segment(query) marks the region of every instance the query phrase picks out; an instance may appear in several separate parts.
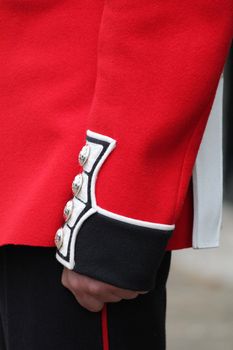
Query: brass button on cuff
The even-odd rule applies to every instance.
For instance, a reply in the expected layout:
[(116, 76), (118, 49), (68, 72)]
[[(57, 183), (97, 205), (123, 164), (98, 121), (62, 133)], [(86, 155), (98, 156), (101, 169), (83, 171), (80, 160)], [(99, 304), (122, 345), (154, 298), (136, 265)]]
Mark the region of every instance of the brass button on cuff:
[(76, 195), (76, 198), (81, 189), (83, 182), (83, 178), (82, 174), (78, 174), (75, 178), (72, 184), (72, 191), (75, 197)]
[(87, 143), (81, 150), (79, 154), (78, 161), (79, 159), (79, 163), (82, 167), (85, 164), (89, 156), (90, 152), (90, 147)]
[(71, 200), (69, 200), (66, 204), (63, 212), (63, 216), (66, 222), (67, 221), (68, 221), (71, 216), (73, 208), (73, 201)]
[(56, 233), (54, 241), (55, 241), (55, 244), (58, 250), (59, 249), (62, 247), (63, 243), (64, 236), (63, 229), (61, 228), (59, 228)]

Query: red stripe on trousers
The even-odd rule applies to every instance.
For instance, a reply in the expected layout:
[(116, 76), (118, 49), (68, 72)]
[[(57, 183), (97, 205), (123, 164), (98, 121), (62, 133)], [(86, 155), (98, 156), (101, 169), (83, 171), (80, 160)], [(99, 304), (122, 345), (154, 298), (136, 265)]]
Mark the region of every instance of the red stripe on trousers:
[(102, 310), (101, 316), (102, 326), (102, 334), (103, 346), (103, 350), (109, 350), (109, 343), (108, 328), (107, 311), (107, 305), (105, 304)]

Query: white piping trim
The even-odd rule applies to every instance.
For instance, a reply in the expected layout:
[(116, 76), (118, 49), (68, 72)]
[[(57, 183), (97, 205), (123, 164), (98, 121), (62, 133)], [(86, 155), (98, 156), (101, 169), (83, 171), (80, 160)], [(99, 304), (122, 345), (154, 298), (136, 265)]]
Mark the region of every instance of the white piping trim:
[(105, 135), (100, 134), (92, 131), (88, 129), (87, 132), (87, 136), (89, 136), (95, 138), (99, 140), (108, 142), (109, 143), (116, 143), (116, 140), (112, 138)]
[(106, 141), (110, 143), (102, 158), (100, 160), (93, 173), (91, 187), (91, 193), (92, 207), (99, 213), (110, 218), (123, 222), (139, 226), (162, 230), (173, 230), (175, 227), (175, 225), (171, 225), (161, 224), (135, 219), (117, 214), (114, 213), (97, 206), (95, 192), (95, 186), (98, 173), (102, 165), (108, 156), (116, 146), (116, 140), (113, 139), (104, 135), (99, 134), (91, 131), (92, 130), (88, 130), (87, 133), (88, 136), (101, 140)]
[(97, 209), (97, 206), (95, 192), (95, 186), (98, 173), (102, 165), (108, 156), (116, 146), (116, 140), (113, 139), (104, 135), (99, 134), (88, 130), (87, 133), (88, 136), (93, 137), (102, 141), (106, 141), (111, 143), (109, 145), (103, 156), (98, 163), (94, 171), (92, 176), (91, 191), (91, 197), (92, 207), (96, 209)]
[(57, 254), (56, 253), (56, 258), (66, 267), (69, 269), (73, 269), (75, 264), (74, 258), (75, 250), (75, 244), (77, 235), (80, 228), (84, 221), (90, 216), (96, 212), (96, 209), (91, 208), (91, 209), (86, 212), (81, 218), (75, 228), (71, 239), (70, 252), (70, 260), (68, 263), (65, 259), (64, 261), (63, 258)]
[(76, 238), (78, 234), (80, 228), (85, 220), (89, 217), (96, 212), (96, 209), (92, 208), (86, 212), (81, 218), (78, 223), (73, 232), (72, 239), (70, 247), (70, 261), (73, 267), (72, 268), (74, 267), (75, 263), (74, 259), (75, 247)]
[(127, 223), (139, 226), (144, 227), (161, 230), (167, 231), (168, 230), (174, 230), (175, 226), (176, 225), (171, 225), (155, 223), (146, 221), (135, 219), (117, 214), (106, 210), (98, 206), (97, 207), (97, 213), (99, 213), (110, 218), (126, 223)]
[(71, 263), (65, 260), (57, 253), (56, 252), (56, 256), (55, 254), (57, 260), (64, 266), (69, 269), (72, 269), (71, 264)]

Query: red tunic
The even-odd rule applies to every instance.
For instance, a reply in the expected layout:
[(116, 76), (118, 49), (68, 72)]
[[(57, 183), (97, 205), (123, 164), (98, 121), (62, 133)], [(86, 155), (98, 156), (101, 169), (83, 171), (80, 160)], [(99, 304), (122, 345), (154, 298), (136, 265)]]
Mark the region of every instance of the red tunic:
[(96, 195), (99, 206), (114, 213), (135, 219), (171, 225), (176, 224), (176, 228), (167, 249), (176, 249), (191, 246), (192, 214), (192, 196), (191, 189), (184, 205), (192, 170), (230, 44), (232, 35), (233, 0), (166, 1), (118, 0), (107, 1), (105, 5), (103, 0), (36, 0), (1, 0), (0, 5), (0, 111), (1, 118), (0, 135), (0, 197), (0, 245), (11, 243), (39, 246), (54, 246), (54, 233), (63, 222), (62, 213), (65, 202), (72, 196), (71, 184), (74, 177), (81, 169), (77, 162), (78, 153), (84, 143), (87, 129), (111, 137), (117, 141), (117, 146), (101, 169), (96, 186)]

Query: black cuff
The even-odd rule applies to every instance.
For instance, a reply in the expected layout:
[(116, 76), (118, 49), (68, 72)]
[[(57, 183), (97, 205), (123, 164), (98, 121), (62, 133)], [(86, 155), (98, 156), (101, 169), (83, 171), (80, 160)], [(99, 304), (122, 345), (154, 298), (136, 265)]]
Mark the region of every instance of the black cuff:
[(74, 271), (125, 289), (144, 291), (151, 290), (154, 286), (157, 271), (165, 251), (168, 240), (173, 232), (144, 227), (116, 220), (103, 215), (99, 213), (93, 213), (82, 225), (76, 238), (75, 253), (75, 262)]

